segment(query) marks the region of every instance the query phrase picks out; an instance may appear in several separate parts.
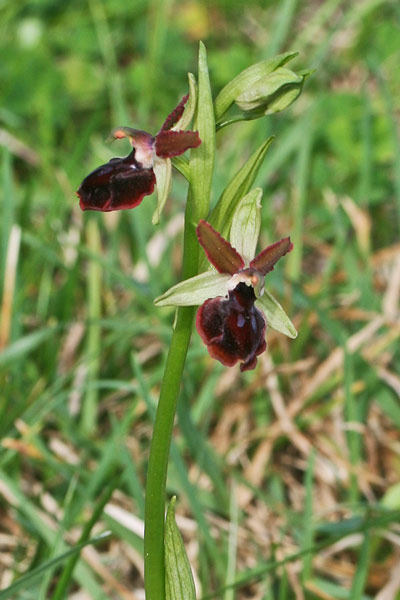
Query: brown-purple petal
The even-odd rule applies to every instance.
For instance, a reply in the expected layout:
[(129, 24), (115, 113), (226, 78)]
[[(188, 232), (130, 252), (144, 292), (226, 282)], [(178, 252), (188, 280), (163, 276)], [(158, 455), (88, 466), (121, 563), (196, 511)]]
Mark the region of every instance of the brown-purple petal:
[(176, 124), (183, 114), (186, 103), (189, 97), (189, 93), (182, 98), (182, 99), (175, 109), (170, 113), (161, 127), (160, 131), (164, 131), (169, 130)]
[(293, 245), (290, 240), (289, 236), (269, 246), (261, 252), (250, 262), (250, 266), (258, 271), (265, 276), (269, 272), (273, 270), (275, 265), (278, 260), (293, 249)]
[(133, 208), (140, 204), (144, 196), (149, 195), (153, 192), (155, 183), (155, 176), (152, 169), (145, 169), (134, 159), (135, 149), (126, 158), (114, 158), (91, 173), (84, 179), (79, 188), (77, 193), (80, 199), (80, 206), (82, 210), (94, 210), (106, 212), (123, 209)]
[(229, 299), (219, 297), (207, 300), (198, 310), (196, 318), (196, 328), (207, 347), (209, 354), (226, 366), (232, 366), (238, 361), (242, 361), (241, 371), (254, 369), (257, 363), (257, 356), (266, 350), (265, 334), (265, 320), (263, 315), (254, 305), (255, 297), (253, 287), (240, 283), (234, 290), (229, 293)]
[(243, 268), (245, 264), (243, 259), (237, 251), (206, 221), (200, 220), (196, 230), (199, 242), (203, 248), (206, 254), (208, 259), (219, 272), (233, 275)]
[(168, 131), (160, 131), (155, 137), (155, 141), (154, 146), (156, 154), (161, 158), (171, 158), (182, 154), (190, 148), (196, 148), (201, 144), (201, 140), (197, 131), (196, 132), (190, 131), (174, 131), (170, 130)]

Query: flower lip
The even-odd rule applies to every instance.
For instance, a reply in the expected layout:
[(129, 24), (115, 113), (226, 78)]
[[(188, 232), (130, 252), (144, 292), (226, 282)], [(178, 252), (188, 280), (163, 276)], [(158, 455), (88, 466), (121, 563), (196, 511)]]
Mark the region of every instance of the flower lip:
[(196, 318), (196, 327), (199, 334), (206, 345), (210, 355), (226, 366), (233, 366), (236, 362), (241, 361), (240, 370), (244, 371), (254, 369), (257, 363), (257, 356), (266, 350), (265, 332), (266, 326), (264, 315), (254, 305), (256, 298), (252, 287), (241, 281), (235, 288), (229, 291), (229, 298), (218, 297), (208, 300), (199, 308)]
[(155, 178), (153, 170), (144, 168), (135, 160), (135, 148), (126, 158), (113, 158), (106, 164), (94, 170), (83, 180), (77, 192), (82, 210), (94, 210), (106, 212), (135, 207), (142, 201), (143, 197), (152, 193), (154, 188)]

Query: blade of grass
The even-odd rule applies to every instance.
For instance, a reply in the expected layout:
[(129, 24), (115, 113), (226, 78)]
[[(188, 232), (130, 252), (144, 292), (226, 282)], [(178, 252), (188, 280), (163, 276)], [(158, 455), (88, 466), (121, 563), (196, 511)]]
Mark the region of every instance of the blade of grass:
[(16, 275), (17, 271), (20, 245), (21, 233), (19, 226), (13, 225), (10, 232), (6, 258), (4, 279), (0, 321), (0, 351), (8, 345), (10, 338), (13, 315), (13, 303), (15, 294)]
[(165, 53), (165, 46), (169, 21), (168, 16), (168, 12), (171, 4), (171, 0), (151, 0), (148, 2), (147, 31), (146, 40), (147, 44), (146, 61), (146, 76), (144, 80), (143, 90), (140, 96), (140, 111), (142, 116), (147, 116), (152, 107), (153, 97), (157, 87), (160, 82), (161, 71)]
[[(105, 506), (110, 499), (114, 491), (120, 482), (121, 476), (117, 474), (103, 492), (97, 502), (90, 518), (85, 524), (78, 542), (78, 547), (87, 544), (91, 530), (100, 518)], [(71, 582), (73, 571), (79, 559), (79, 553), (75, 553), (68, 561), (62, 572), (52, 596), (52, 600), (62, 600), (67, 592), (69, 586)]]
[(4, 283), (6, 259), (9, 237), (15, 218), (15, 198), (12, 174), (12, 160), (11, 155), (7, 148), (3, 148), (2, 155), (2, 163), (1, 167), (2, 173), (2, 193), (0, 197), (1, 199), (1, 253), (0, 276), (0, 281)]
[[(63, 545), (63, 536), (66, 530), (68, 530), (70, 525), (69, 510), (76, 488), (78, 481), (78, 477), (76, 474), (70, 481), (65, 497), (62, 508), (63, 512), (62, 520), (56, 533), (55, 541), (51, 550), (51, 554), (47, 558), (50, 560), (56, 557), (60, 551)], [(39, 600), (46, 600), (49, 596), (49, 589), (54, 571), (54, 568), (48, 568), (42, 579), (39, 594)], [(85, 541), (89, 538), (85, 540), (78, 540), (78, 543)]]
[[(101, 331), (99, 323), (101, 315), (102, 268), (96, 260), (90, 260), (88, 268), (87, 311), (89, 322), (87, 336), (87, 354), (88, 358), (87, 377), (87, 383), (95, 381), (98, 377), (100, 366), (100, 343)], [(91, 436), (95, 430), (97, 414), (98, 393), (95, 387), (89, 386), (84, 399), (82, 410), (80, 426), (82, 435)], [(89, 250), (94, 255), (98, 255), (101, 251), (101, 247), (97, 216), (90, 215), (87, 227), (87, 238)]]
[[(238, 588), (258, 580), (263, 577), (267, 573), (276, 570), (284, 565), (300, 559), (310, 553), (314, 555), (343, 538), (354, 533), (362, 531), (365, 535), (367, 531), (374, 529), (380, 529), (393, 523), (397, 523), (400, 517), (400, 511), (396, 510), (392, 511), (383, 511), (375, 517), (366, 510), (366, 516), (348, 519), (339, 523), (325, 523), (325, 530), (333, 533), (330, 537), (319, 543), (291, 554), (280, 560), (273, 560), (265, 562), (261, 565), (248, 570), (244, 573), (238, 575), (235, 582), (228, 587)], [(220, 596), (228, 586), (224, 586), (210, 594), (203, 595), (201, 600), (211, 600)], [(320, 526), (317, 530), (322, 530)]]
[[(225, 583), (228, 586), (235, 581), (237, 548), (238, 542), (238, 528), (239, 510), (236, 493), (236, 485), (234, 480), (232, 480), (231, 487), (230, 502), (229, 525), (228, 554), (228, 559)], [(224, 596), (224, 600), (235, 600), (235, 589), (228, 587), (225, 592)]]
[(284, 45), (290, 29), (295, 13), (297, 6), (297, 0), (284, 0), (280, 5), (279, 9), (274, 18), (274, 22), (271, 26), (271, 39), (267, 47), (267, 52), (268, 56), (273, 56), (279, 52)]
[[(12, 493), (12, 504), (20, 510), (40, 537), (48, 546), (52, 547), (56, 538), (56, 532), (47, 522), (43, 515), (25, 495), (8, 475), (4, 471), (0, 471), (0, 476), (3, 486), (6, 486), (8, 499)], [(94, 577), (90, 568), (84, 563), (79, 563), (74, 574), (74, 579), (92, 596), (94, 600), (107, 600), (107, 597)], [(2, 600), (3, 596), (0, 596), (0, 600)]]
[(364, 538), (361, 548), (356, 571), (349, 596), (353, 600), (362, 600), (363, 596), (363, 592), (365, 587), (368, 575), (369, 560), (370, 554), (370, 531), (365, 531)]
[(124, 96), (123, 83), (118, 66), (115, 48), (108, 22), (105, 7), (102, 0), (89, 0), (89, 6), (96, 31), (99, 47), (102, 54), (106, 72), (105, 80), (109, 89), (110, 101), (113, 117), (114, 125), (118, 126), (122, 123), (128, 122), (128, 112)]
[(349, 458), (352, 468), (350, 476), (349, 502), (355, 504), (359, 501), (359, 496), (358, 479), (356, 471), (361, 461), (361, 441), (360, 434), (354, 430), (354, 426), (359, 422), (358, 412), (356, 402), (352, 390), (354, 380), (353, 369), (353, 365), (354, 357), (348, 351), (345, 343), (343, 347), (344, 359), (344, 380), (345, 402), (344, 410), (346, 423), (348, 427), (346, 434)]
[[(313, 546), (313, 495), (314, 472), (315, 456), (315, 450), (313, 449), (308, 458), (307, 469), (305, 475), (305, 479), (304, 483), (305, 487), (305, 503), (303, 517), (303, 525), (301, 547), (304, 549)], [(303, 562), (302, 577), (303, 587), (310, 578), (312, 571), (312, 562), (313, 556), (312, 553), (305, 555)]]
[(298, 281), (301, 275), (302, 262), (303, 256), (304, 222), (307, 194), (307, 189), (309, 176), (313, 134), (312, 121), (312, 110), (305, 124), (303, 132), (303, 136), (299, 145), (299, 152), (297, 165), (295, 175), (295, 182), (293, 194), (293, 209), (291, 239), (296, 250), (288, 256), (287, 266), (289, 275), (292, 280)]
[(106, 531), (89, 539), (82, 543), (77, 545), (55, 558), (42, 564), (35, 569), (22, 576), (13, 584), (2, 591), (0, 591), (0, 600), (9, 600), (16, 598), (15, 593), (20, 590), (26, 588), (29, 583), (30, 586), (36, 578), (44, 573), (49, 569), (52, 569), (60, 564), (60, 563), (77, 554), (79, 556), (80, 551), (87, 546), (99, 543), (110, 537), (111, 533), (110, 531)]

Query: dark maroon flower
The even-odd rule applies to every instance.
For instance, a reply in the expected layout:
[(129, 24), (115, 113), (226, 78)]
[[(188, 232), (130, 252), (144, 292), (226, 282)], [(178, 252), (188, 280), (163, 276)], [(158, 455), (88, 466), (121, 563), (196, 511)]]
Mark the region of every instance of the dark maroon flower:
[(117, 128), (112, 134), (115, 140), (128, 137), (133, 147), (132, 151), (128, 156), (121, 158), (113, 158), (106, 164), (101, 166), (88, 175), (81, 184), (77, 192), (82, 210), (110, 211), (137, 207), (141, 202), (143, 197), (152, 193), (156, 182), (157, 170), (161, 163), (184, 153), (187, 149), (199, 146), (201, 142), (197, 131), (172, 130), (182, 116), (189, 96), (187, 94), (167, 118), (158, 134), (154, 137), (146, 132), (126, 127)]
[(210, 355), (226, 366), (233, 366), (237, 361), (241, 361), (240, 370), (244, 371), (254, 369), (257, 363), (257, 356), (266, 350), (265, 334), (266, 324), (264, 315), (255, 305), (258, 296), (262, 294), (264, 276), (273, 269), (276, 262), (294, 247), (289, 238), (285, 238), (268, 247), (251, 260), (247, 267), (243, 258), (209, 223), (201, 220), (196, 228), (199, 241), (206, 253), (207, 257), (219, 273), (225, 273), (231, 276), (228, 286), (228, 297), (217, 297), (206, 300), (197, 312), (196, 329), (206, 345)]
[(242, 361), (240, 367), (241, 371), (254, 369), (257, 363), (257, 356), (266, 350), (265, 332), (266, 326), (264, 315), (254, 305), (256, 298), (253, 287), (241, 282), (233, 290), (229, 291), (229, 298), (219, 297), (206, 300), (198, 310), (196, 320), (196, 328), (207, 347), (209, 354), (226, 366), (233, 366), (238, 360)]
[(186, 306), (201, 305), (197, 312), (196, 323), (197, 331), (206, 345), (210, 355), (226, 366), (232, 366), (239, 361), (241, 371), (254, 369), (257, 363), (257, 358), (266, 348), (266, 325), (292, 338), (297, 336), (296, 330), (280, 305), (264, 287), (264, 277), (273, 269), (276, 262), (293, 248), (289, 236), (269, 246), (255, 256), (257, 242), (261, 220), (261, 189), (254, 189), (241, 200), (234, 214), (230, 232), (232, 245), (219, 234), (208, 222), (201, 220), (196, 228), (198, 239), (214, 268), (177, 284), (154, 301), (157, 306)]

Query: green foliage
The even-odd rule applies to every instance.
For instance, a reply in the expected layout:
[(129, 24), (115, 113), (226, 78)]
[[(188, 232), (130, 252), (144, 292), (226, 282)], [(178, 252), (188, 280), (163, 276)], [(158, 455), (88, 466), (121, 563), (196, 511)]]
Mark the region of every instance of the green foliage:
[(170, 502), (166, 517), (165, 538), (165, 554), (166, 586), (166, 600), (196, 600), (196, 596), (194, 583), (190, 565), (185, 549), (181, 535), (175, 521), (175, 510), (176, 496)]
[[(64, 3), (45, 1), (4, 3), (0, 7), (1, 278), (0, 447), (2, 530), (6, 543), (0, 588), (20, 583), (18, 595), (37, 600), (47, 573), (50, 595), (59, 581), (59, 558), (75, 546), (115, 468), (121, 468), (123, 477), (94, 531), (112, 529), (112, 541), (102, 538), (95, 547), (102, 573), (81, 554), (69, 581), (70, 591), (102, 599), (142, 591), (144, 485), (152, 420), (171, 334), (171, 310), (155, 308), (152, 300), (183, 279), (179, 268), (182, 245), (181, 221), (188, 181), (173, 172), (173, 188), (156, 232), (151, 222), (157, 199), (149, 197), (134, 211), (97, 219), (99, 247), (87, 245), (87, 216), (80, 213), (74, 192), (88, 171), (124, 150), (103, 141), (115, 125), (138, 127), (153, 132), (187, 89), (187, 71), (197, 73), (198, 39), (206, 44), (215, 106), (224, 85), (250, 66), (298, 50), (289, 67), (296, 74), (306, 67), (317, 71), (306, 80), (300, 99), (284, 112), (222, 128), (216, 135), (216, 156), (211, 201), (211, 223), (222, 231), (232, 205), (256, 185), (264, 189), (260, 248), (289, 233), (296, 244), (287, 267), (270, 273), (269, 286), (300, 332), (294, 341), (268, 331), (267, 363), (241, 377), (211, 361), (196, 333), (192, 338), (185, 368), (167, 492), (180, 496), (178, 511), (186, 516), (185, 541), (199, 546), (193, 565), (204, 597), (228, 583), (239, 597), (294, 598), (293, 581), (300, 560), (306, 571), (296, 582), (307, 600), (325, 596), (373, 598), (386, 586), (397, 550), (390, 540), (400, 515), (389, 510), (380, 518), (380, 505), (399, 510), (399, 458), (396, 443), (400, 421), (398, 378), (400, 366), (396, 277), (399, 231), (399, 10), (396, 0), (347, 3), (329, 0), (320, 3), (280, 2), (163, 2), (158, 13), (156, 1)], [(7, 283), (11, 310), (3, 308), (6, 263), (12, 227), (21, 228), (21, 244), (15, 258), (14, 287)], [(237, 486), (237, 546), (230, 535), (234, 522), (227, 492)], [(83, 404), (89, 397), (90, 437), (79, 427)], [(233, 188), (228, 184), (249, 163), (254, 182), (245, 190), (250, 172)], [(190, 178), (189, 162), (180, 156), (172, 161)], [(323, 548), (334, 554), (328, 564)], [(313, 468), (308, 457), (315, 448)]]

